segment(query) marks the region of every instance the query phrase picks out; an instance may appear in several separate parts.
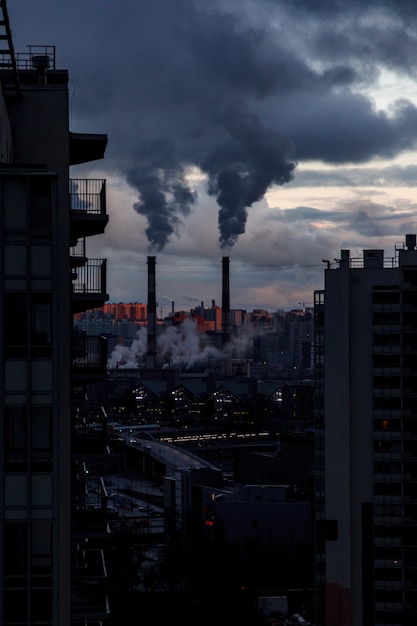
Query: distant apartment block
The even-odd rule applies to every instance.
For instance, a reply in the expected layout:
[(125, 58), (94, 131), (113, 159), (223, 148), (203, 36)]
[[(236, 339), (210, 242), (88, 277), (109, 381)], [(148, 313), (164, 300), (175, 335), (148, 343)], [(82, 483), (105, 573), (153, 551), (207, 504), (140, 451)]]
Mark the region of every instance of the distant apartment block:
[[(259, 365), (252, 370), (258, 376), (276, 377), (283, 369), (306, 370), (312, 369), (313, 351), (313, 331), (314, 319), (311, 308), (301, 308), (288, 311), (279, 310), (274, 312), (258, 309), (249, 312), (233, 308), (230, 313), (232, 336), (242, 334), (248, 339), (246, 353), (239, 356)], [(113, 349), (115, 344), (128, 345), (137, 338), (138, 331), (143, 327), (147, 327), (147, 305), (142, 303), (111, 303), (99, 308), (75, 314), (74, 323), (77, 328), (92, 335), (104, 335), (115, 339), (107, 344)], [(156, 319), (157, 334), (161, 334), (169, 326), (182, 324), (186, 319), (194, 321), (196, 333), (207, 334), (214, 346), (219, 346), (219, 336), (222, 332), (222, 308), (216, 305), (213, 299), (211, 307), (205, 307), (204, 303), (187, 311), (171, 311), (167, 317)]]
[(103, 320), (110, 321), (128, 321), (132, 322), (145, 323), (147, 318), (147, 305), (142, 303), (107, 303), (101, 307), (77, 313), (74, 317), (74, 320), (78, 322), (85, 321), (99, 321)]

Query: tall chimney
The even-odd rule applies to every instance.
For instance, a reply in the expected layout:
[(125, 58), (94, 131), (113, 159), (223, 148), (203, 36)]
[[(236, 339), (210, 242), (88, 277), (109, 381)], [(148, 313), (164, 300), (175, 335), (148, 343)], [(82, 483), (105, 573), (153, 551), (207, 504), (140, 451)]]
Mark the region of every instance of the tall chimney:
[(222, 260), (223, 269), (222, 274), (222, 345), (227, 344), (230, 338), (230, 294), (229, 271), (229, 257), (223, 257)]
[(156, 354), (156, 313), (157, 309), (156, 298), (156, 282), (155, 269), (156, 261), (154, 256), (148, 256), (148, 294), (147, 317), (147, 352), (146, 365), (149, 370), (155, 368)]

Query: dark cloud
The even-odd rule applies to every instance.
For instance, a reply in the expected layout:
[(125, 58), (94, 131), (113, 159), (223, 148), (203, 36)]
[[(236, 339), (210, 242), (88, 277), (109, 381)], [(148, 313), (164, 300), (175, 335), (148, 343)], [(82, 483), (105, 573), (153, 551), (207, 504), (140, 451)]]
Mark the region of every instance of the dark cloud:
[(14, 34), (23, 49), (36, 31), (36, 40), (57, 45), (58, 66), (68, 67), (74, 82), (72, 102), (73, 122), (79, 131), (108, 132), (110, 140), (106, 158), (106, 165), (125, 177), (138, 195), (133, 208), (147, 220), (146, 232), (150, 247), (161, 252), (181, 231), (182, 222), (192, 211), (198, 199), (187, 174), (195, 166), (206, 175), (208, 191), (218, 203), (219, 247), (232, 247), (246, 230), (248, 211), (271, 187), (284, 185), (297, 178), (296, 164), (315, 159), (333, 164), (365, 163), (375, 158), (389, 158), (414, 147), (417, 137), (417, 107), (402, 99), (391, 112), (377, 110), (371, 97), (364, 95), (363, 86), (371, 87), (384, 68), (409, 76), (415, 75), (417, 50), (416, 5), (409, 1), (382, 1), (296, 0), (278, 3), (274, 0), (175, 0), (91, 0), (87, 3), (75, 0), (58, 8), (56, 1), (31, 2), (16, 0), (8, 7)]
[(414, 229), (412, 225), (415, 220), (415, 206), (399, 207), (362, 199), (354, 202), (341, 202), (339, 206), (333, 210), (329, 209), (324, 211), (316, 208), (305, 206), (300, 206), (293, 209), (277, 212), (276, 219), (290, 225), (309, 224), (316, 222), (331, 224), (336, 229), (341, 227), (347, 231), (353, 231), (363, 236), (370, 237), (386, 236), (392, 233), (393, 229), (392, 223), (401, 221), (409, 224), (409, 228)]
[(293, 108), (292, 117), (287, 127), (290, 131), (297, 148), (296, 155), (299, 160), (321, 160), (332, 164), (351, 163), (362, 163), (377, 158), (392, 158), (402, 151), (414, 148), (417, 137), (417, 108), (408, 101), (398, 101), (397, 105), (390, 115), (383, 111), (376, 111), (370, 101), (365, 96), (349, 93), (330, 93), (322, 97), (314, 98), (310, 101), (307, 112), (304, 106)]
[(401, 186), (408, 187), (415, 187), (417, 179), (417, 165), (409, 165), (403, 166), (390, 164), (376, 168), (371, 166), (334, 169), (330, 170), (326, 169), (303, 169), (301, 166), (297, 171), (297, 175), (294, 179), (292, 185), (299, 187), (345, 187), (349, 188), (356, 187), (397, 187)]

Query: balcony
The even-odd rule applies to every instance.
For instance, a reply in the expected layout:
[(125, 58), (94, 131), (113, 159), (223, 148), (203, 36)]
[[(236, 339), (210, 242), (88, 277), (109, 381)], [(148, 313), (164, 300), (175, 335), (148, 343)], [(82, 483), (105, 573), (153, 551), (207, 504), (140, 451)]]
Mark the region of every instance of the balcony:
[(72, 447), (73, 453), (77, 455), (82, 453), (90, 455), (99, 453), (108, 454), (107, 443), (107, 417), (97, 417), (83, 414), (83, 410), (76, 418), (72, 420), (73, 433), (72, 436)]
[(72, 569), (72, 587), (71, 591), (72, 603), (72, 620), (106, 620), (110, 618), (110, 613), (107, 592), (107, 574), (103, 552), (98, 549), (83, 549), (79, 548), (74, 554)]
[(78, 331), (74, 330), (72, 338), (72, 379), (74, 383), (87, 381), (92, 382), (103, 379), (107, 374), (107, 338), (102, 336), (88, 335), (83, 331)]
[(108, 139), (106, 134), (78, 133), (70, 132), (70, 165), (85, 163), (105, 158), (104, 157)]
[(91, 479), (80, 477), (79, 482), (72, 480), (72, 537), (76, 540), (80, 540), (86, 537), (95, 538), (107, 538), (109, 530), (108, 525), (107, 500), (108, 500), (107, 492), (102, 478)]
[(85, 265), (87, 262), (88, 258), (86, 254), (86, 247), (85, 236), (73, 242), (75, 243), (70, 249), (70, 268), (76, 268)]
[(80, 238), (104, 233), (106, 227), (109, 219), (106, 213), (106, 181), (103, 179), (71, 179), (69, 188), (70, 198), (70, 237), (74, 241)]
[(86, 264), (78, 268), (73, 274), (74, 278), (72, 288), (72, 310), (73, 314), (95, 308), (102, 307), (109, 298), (109, 296), (106, 292), (107, 274), (107, 264), (106, 259), (89, 259)]

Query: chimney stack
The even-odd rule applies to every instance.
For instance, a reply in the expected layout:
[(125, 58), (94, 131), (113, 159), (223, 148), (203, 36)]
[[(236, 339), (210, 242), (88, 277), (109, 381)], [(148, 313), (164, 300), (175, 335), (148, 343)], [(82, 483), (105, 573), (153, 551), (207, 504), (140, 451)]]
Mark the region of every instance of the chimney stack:
[(223, 257), (222, 260), (223, 269), (222, 274), (222, 345), (227, 344), (230, 338), (230, 295), (229, 272), (229, 257)]
[(156, 313), (157, 309), (156, 298), (156, 278), (155, 273), (156, 257), (152, 256), (148, 256), (148, 294), (147, 317), (147, 354), (146, 365), (148, 369), (154, 369), (156, 360)]

